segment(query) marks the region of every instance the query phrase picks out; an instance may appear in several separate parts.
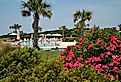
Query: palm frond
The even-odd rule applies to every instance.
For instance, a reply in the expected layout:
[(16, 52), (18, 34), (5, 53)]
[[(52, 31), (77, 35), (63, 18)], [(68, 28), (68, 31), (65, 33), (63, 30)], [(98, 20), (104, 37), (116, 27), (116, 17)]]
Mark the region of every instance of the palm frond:
[(74, 22), (76, 22), (81, 16), (81, 12), (78, 10), (74, 13), (73, 18)]
[(22, 26), (18, 24), (14, 24), (8, 27), (11, 29), (20, 29), (21, 26), (22, 28)]
[(52, 12), (49, 10), (42, 10), (42, 13), (41, 13), (43, 17), (48, 17), (50, 19), (52, 16)]
[(31, 15), (30, 11), (24, 10), (21, 11), (22, 16), (26, 17)]

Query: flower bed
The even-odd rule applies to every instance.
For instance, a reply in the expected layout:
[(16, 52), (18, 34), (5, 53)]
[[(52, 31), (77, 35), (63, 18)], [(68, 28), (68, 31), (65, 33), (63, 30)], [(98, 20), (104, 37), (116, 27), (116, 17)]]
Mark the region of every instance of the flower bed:
[(88, 65), (88, 66), (97, 70), (98, 72), (107, 74), (107, 77), (111, 77), (109, 78), (115, 77), (115, 78), (120, 80), (121, 76), (121, 44), (121, 39), (119, 33), (114, 28), (110, 29), (111, 28), (103, 29), (94, 29), (96, 28), (89, 30), (87, 34), (86, 32), (84, 35), (76, 46), (68, 46), (65, 50), (61, 52), (61, 58), (64, 62), (64, 70), (68, 70), (75, 67), (83, 67), (84, 65)]

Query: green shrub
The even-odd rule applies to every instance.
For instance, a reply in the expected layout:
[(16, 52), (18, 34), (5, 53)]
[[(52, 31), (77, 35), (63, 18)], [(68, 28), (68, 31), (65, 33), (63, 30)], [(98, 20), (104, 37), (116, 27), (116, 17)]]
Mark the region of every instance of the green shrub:
[[(0, 60), (0, 82), (87, 82), (85, 81), (94, 82), (100, 81), (99, 82), (103, 81), (104, 82), (108, 82), (109, 80), (109, 79), (105, 77), (105, 75), (98, 73), (94, 70), (89, 68), (86, 66), (85, 66), (81, 68), (80, 67), (74, 68), (68, 71), (64, 71), (63, 68), (63, 62), (59, 61), (59, 59), (57, 60), (54, 59), (55, 55), (52, 60), (52, 56), (50, 56), (51, 58), (46, 58), (46, 56), (44, 57), (42, 53), (44, 51), (39, 51), (33, 48), (32, 48), (25, 47), (21, 49), (17, 49), (10, 53), (1, 57)], [(110, 82), (112, 81), (111, 79)]]
[[(0, 60), (0, 77), (1, 81), (8, 80), (10, 81), (8, 82), (14, 82), (12, 81), (16, 82), (20, 81), (22, 79), (26, 77), (23, 77), (31, 74), (31, 69), (40, 63), (40, 56), (37, 50), (32, 48), (28, 48), (26, 47), (22, 49), (17, 49), (10, 53), (1, 57)], [(27, 74), (25, 73), (28, 72)]]
[(73, 68), (68, 71), (64, 71), (60, 73), (60, 77), (59, 78), (61, 82), (118, 82), (118, 80), (116, 80), (113, 78), (111, 79), (107, 78), (105, 74), (103, 74), (96, 72), (96, 70), (90, 68), (86, 65), (82, 66), (84, 67), (77, 67)]
[[(60, 52), (58, 51), (45, 51), (41, 50), (39, 51), (33, 48), (25, 47), (23, 48), (17, 49), (8, 54), (4, 55), (0, 58), (0, 82), (30, 82), (28, 81), (35, 82), (48, 82), (46, 81), (53, 82), (57, 82), (59, 74), (61, 71), (63, 69), (61, 64), (54, 59), (58, 59), (58, 56), (60, 55), (56, 55)], [(53, 56), (52, 54), (53, 52)]]

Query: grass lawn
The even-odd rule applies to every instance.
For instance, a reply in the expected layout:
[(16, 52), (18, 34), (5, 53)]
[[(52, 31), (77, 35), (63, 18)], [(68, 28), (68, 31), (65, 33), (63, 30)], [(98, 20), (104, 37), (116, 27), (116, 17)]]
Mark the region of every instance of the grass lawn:
[(51, 51), (50, 49), (49, 51), (43, 50), (38, 51), (40, 52), (41, 55), (42, 53), (42, 57), (46, 59), (53, 60), (58, 60), (59, 59), (60, 51), (56, 50)]

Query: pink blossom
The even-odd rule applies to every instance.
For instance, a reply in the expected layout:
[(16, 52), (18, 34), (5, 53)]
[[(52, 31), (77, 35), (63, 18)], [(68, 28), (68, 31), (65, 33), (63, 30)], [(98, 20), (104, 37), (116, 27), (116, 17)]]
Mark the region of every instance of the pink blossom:
[(112, 63), (116, 65), (120, 64), (119, 63), (119, 62), (116, 61), (118, 60), (113, 60)]
[(94, 62), (95, 61), (95, 57), (93, 57), (95, 56), (91, 57), (91, 62)]
[(99, 70), (98, 68), (98, 71), (99, 73), (103, 71), (101, 67)]
[(91, 65), (91, 68), (94, 68), (94, 65)]
[(94, 60), (98, 62), (99, 61), (101, 61), (100, 57), (98, 57)]
[(109, 69), (108, 65), (103, 65), (102, 67), (105, 69)]
[(106, 47), (107, 45), (107, 43), (103, 43), (102, 46), (102, 47)]
[(117, 40), (117, 42), (121, 43), (121, 40)]
[(113, 77), (109, 72), (107, 75), (109, 78)]
[(69, 63), (64, 63), (66, 64), (63, 66), (68, 67), (72, 68), (73, 67), (73, 63), (71, 62)]
[(96, 69), (100, 69), (101, 68), (101, 64), (97, 64), (95, 67)]
[(106, 46), (106, 50), (110, 50), (110, 49), (109, 45), (107, 48)]
[(96, 58), (92, 57), (87, 59), (87, 63), (94, 62), (96, 60), (94, 59)]
[(71, 68), (73, 67), (73, 63), (71, 61), (69, 64), (70, 69)]
[(110, 52), (106, 52), (106, 55), (111, 55), (111, 53)]
[(116, 73), (115, 78), (118, 79), (119, 77), (118, 73), (117, 75)]
[(113, 60), (116, 59), (116, 56), (114, 55), (112, 55)]
[(64, 50), (69, 51), (71, 50), (71, 46), (66, 46), (68, 47)]
[(113, 40), (117, 40), (116, 36), (111, 36), (111, 42)]
[(108, 55), (104, 56), (107, 58), (110, 56)]
[(96, 42), (99, 44), (101, 41), (102, 43), (102, 39), (100, 38), (98, 38)]
[(101, 64), (97, 64), (95, 67), (96, 70), (98, 70), (98, 72), (102, 72), (103, 71), (101, 67)]
[(113, 66), (114, 64), (115, 63), (110, 63), (109, 66)]
[(118, 67), (114, 67), (113, 70), (113, 71), (118, 72)]
[(72, 51), (67, 52), (71, 55), (74, 54)]
[(76, 45), (76, 48), (78, 49), (82, 48), (78, 45)]
[(110, 52), (106, 52), (106, 56), (104, 57), (108, 58), (109, 54), (110, 55), (112, 54)]
[(63, 56), (65, 52), (63, 50), (62, 52), (61, 50), (60, 55)]
[(84, 44), (85, 42), (85, 40), (83, 38), (80, 43), (80, 44)]
[(65, 66), (68, 67), (69, 65), (69, 63), (65, 63), (64, 67)]
[(75, 57), (74, 53), (71, 51), (67, 52), (69, 53), (69, 57), (70, 55), (73, 59)]
[(92, 48), (92, 44), (90, 43), (88, 46), (88, 48)]
[(67, 56), (66, 59), (68, 61), (72, 61), (72, 57), (71, 56)]
[(112, 44), (110, 44), (110, 50), (113, 51), (116, 49), (116, 46)]
[(78, 61), (77, 60), (74, 64), (75, 67), (81, 66), (81, 63)]
[(117, 47), (118, 45), (116, 42), (116, 41), (113, 40), (112, 43), (116, 45)]
[(117, 57), (116, 59), (117, 61), (121, 61), (121, 57)]
[(121, 42), (119, 46), (121, 49)]
[(89, 62), (90, 61), (86, 60), (85, 59), (84, 64), (88, 64)]
[(87, 58), (87, 61), (84, 63), (90, 63), (91, 62), (91, 58)]
[(78, 57), (77, 59), (80, 63), (82, 58), (82, 57)]
[(70, 70), (66, 67), (64, 67), (64, 70), (66, 71)]
[(103, 58), (104, 58), (104, 54), (100, 54), (100, 57)]

